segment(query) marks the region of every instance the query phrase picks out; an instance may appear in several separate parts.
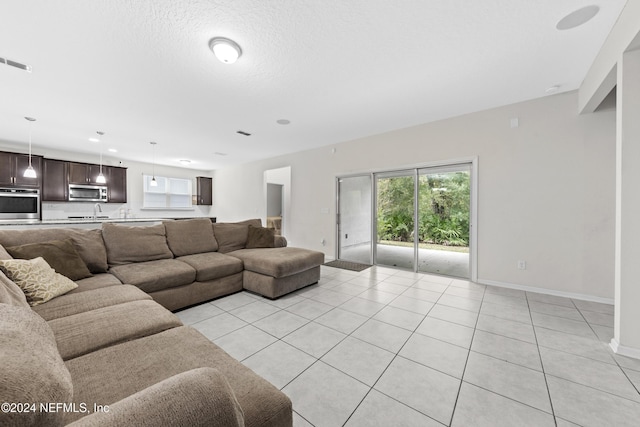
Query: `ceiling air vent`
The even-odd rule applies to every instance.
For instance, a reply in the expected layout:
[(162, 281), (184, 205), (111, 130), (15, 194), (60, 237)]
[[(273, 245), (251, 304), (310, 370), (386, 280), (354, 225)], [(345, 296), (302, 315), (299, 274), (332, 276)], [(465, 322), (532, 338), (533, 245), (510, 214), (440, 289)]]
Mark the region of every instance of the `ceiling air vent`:
[(28, 65), (24, 64), (14, 61), (0, 57), (0, 63), (20, 69), (24, 71), (30, 72), (32, 71), (32, 67)]

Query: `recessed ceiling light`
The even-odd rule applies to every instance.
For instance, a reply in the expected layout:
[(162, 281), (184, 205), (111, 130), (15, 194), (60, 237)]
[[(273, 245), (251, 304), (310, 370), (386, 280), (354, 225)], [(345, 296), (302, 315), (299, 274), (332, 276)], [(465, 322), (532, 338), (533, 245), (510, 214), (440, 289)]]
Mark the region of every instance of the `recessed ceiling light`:
[(231, 64), (237, 61), (238, 58), (242, 55), (242, 51), (240, 47), (237, 43), (232, 40), (222, 37), (216, 37), (210, 40), (209, 45), (215, 56), (222, 62), (227, 64)]
[(108, 151), (114, 153), (118, 152), (118, 150), (113, 148), (109, 148)]
[(291, 123), (290, 120), (286, 119), (281, 119), (277, 120), (277, 123), (283, 125), (287, 125)]
[(92, 142), (96, 143), (100, 141), (98, 138), (92, 137), (88, 139), (91, 143)]
[(229, 153), (215, 152), (214, 155), (221, 156), (227, 156), (228, 154)]
[(555, 29), (562, 30), (566, 30), (574, 28), (584, 24), (593, 18), (599, 11), (599, 7), (595, 5), (591, 5), (579, 9), (567, 15), (558, 22)]
[(178, 163), (181, 163), (183, 165), (187, 165), (191, 163), (191, 161), (187, 159), (182, 159), (178, 161), (180, 162)]

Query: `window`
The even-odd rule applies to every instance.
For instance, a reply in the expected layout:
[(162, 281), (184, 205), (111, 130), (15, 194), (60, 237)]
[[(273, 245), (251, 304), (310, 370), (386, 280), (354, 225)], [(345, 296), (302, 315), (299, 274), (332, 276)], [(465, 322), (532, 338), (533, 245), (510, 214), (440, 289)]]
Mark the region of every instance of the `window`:
[(157, 187), (149, 185), (153, 176), (143, 175), (143, 208), (154, 209), (183, 209), (192, 207), (192, 181), (189, 179), (156, 176)]

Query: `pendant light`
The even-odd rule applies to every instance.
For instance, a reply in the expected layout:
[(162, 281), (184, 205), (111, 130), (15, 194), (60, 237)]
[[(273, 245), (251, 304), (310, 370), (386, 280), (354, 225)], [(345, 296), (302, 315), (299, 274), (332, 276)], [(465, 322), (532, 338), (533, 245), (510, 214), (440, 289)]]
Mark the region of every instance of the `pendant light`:
[(96, 183), (102, 184), (106, 184), (106, 179), (102, 171), (102, 138), (104, 134), (105, 133), (101, 131), (97, 131), (98, 136), (99, 134), (100, 154), (100, 169), (99, 174), (96, 179)]
[(158, 185), (157, 181), (155, 177), (155, 147), (157, 143), (155, 142), (149, 142), (152, 146), (152, 178), (149, 184), (150, 186), (155, 187)]
[(37, 119), (30, 117), (24, 117), (29, 123), (29, 165), (24, 172), (23, 177), (28, 178), (37, 178), (36, 172), (32, 165), (32, 123)]

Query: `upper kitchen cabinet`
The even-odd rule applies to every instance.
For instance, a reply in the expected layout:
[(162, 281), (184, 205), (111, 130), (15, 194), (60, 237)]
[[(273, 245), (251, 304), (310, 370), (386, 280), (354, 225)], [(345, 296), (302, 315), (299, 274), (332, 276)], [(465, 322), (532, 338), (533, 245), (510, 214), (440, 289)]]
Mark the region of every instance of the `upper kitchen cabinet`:
[(104, 171), (103, 172), (107, 179), (108, 203), (127, 203), (127, 168), (115, 167), (110, 166), (106, 167), (103, 166)]
[(200, 177), (196, 177), (196, 205), (212, 205), (212, 178), (199, 176)]
[[(69, 184), (105, 185), (104, 184), (100, 184), (96, 181), (98, 176), (100, 172), (100, 166), (95, 164), (89, 164), (81, 163), (69, 162)], [(107, 176), (104, 172), (105, 166), (103, 166), (103, 175)]]
[(42, 158), (39, 156), (31, 156), (31, 164), (36, 172), (37, 178), (26, 178), (22, 175), (29, 165), (29, 156), (25, 154), (4, 152), (0, 152), (0, 186), (9, 187), (30, 187), (39, 188), (41, 181), (41, 164)]
[(43, 159), (43, 174), (42, 197), (42, 201), (68, 201), (68, 162), (59, 160), (49, 159)]

